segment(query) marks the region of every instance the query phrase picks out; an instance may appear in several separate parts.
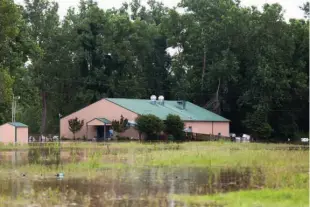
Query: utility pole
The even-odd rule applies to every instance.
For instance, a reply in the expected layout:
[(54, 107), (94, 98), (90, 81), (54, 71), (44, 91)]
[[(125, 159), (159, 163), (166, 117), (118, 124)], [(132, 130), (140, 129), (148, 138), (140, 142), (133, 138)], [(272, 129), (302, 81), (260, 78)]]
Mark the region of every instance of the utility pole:
[(13, 93), (12, 106), (12, 110), (11, 108), (12, 114), (12, 118), (11, 122), (14, 122), (14, 95)]
[(17, 100), (21, 99), (20, 98), (20, 96), (16, 96), (16, 98), (13, 93), (12, 108), (12, 122), (15, 122), (16, 120), (16, 112)]
[[(58, 139), (59, 143), (60, 144), (61, 132), (61, 122), (62, 114), (59, 113), (58, 115), (59, 117), (59, 135)], [(60, 145), (59, 145), (59, 146), (60, 146)]]

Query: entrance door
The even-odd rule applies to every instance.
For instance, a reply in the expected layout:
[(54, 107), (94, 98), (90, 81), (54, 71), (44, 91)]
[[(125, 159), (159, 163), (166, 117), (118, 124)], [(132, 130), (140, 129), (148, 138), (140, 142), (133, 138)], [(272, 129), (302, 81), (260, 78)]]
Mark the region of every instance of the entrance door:
[(104, 139), (104, 126), (97, 126), (97, 141), (103, 141)]

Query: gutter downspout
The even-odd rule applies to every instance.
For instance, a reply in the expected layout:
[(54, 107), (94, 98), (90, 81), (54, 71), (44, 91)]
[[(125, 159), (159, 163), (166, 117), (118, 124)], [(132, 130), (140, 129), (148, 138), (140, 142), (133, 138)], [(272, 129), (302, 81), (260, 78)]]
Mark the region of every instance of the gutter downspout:
[(214, 135), (213, 128), (213, 124), (214, 122), (212, 120), (212, 137)]

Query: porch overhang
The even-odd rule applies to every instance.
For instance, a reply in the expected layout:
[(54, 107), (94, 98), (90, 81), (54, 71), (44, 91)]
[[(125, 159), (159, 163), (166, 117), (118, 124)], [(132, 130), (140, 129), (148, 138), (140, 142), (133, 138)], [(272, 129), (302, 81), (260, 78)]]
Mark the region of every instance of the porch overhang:
[(87, 126), (101, 126), (112, 125), (112, 122), (110, 120), (103, 118), (95, 118), (91, 120), (86, 123)]

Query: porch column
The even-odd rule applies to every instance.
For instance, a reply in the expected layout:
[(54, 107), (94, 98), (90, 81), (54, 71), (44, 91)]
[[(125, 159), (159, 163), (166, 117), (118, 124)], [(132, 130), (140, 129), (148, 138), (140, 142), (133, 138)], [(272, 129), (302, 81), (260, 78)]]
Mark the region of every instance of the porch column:
[(86, 140), (88, 140), (89, 139), (88, 134), (88, 125), (86, 123)]
[(104, 141), (106, 138), (106, 124), (104, 124)]

